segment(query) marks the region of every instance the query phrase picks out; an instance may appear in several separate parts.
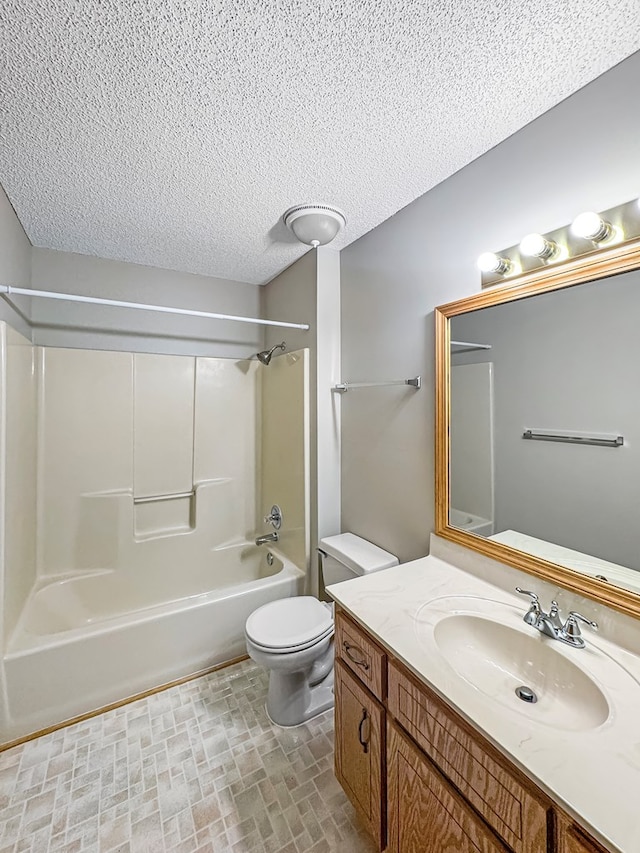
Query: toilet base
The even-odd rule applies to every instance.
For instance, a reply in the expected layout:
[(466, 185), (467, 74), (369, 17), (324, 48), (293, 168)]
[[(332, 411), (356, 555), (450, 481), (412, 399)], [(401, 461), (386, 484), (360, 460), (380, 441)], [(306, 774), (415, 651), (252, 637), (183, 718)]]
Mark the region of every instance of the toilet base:
[(295, 727), (304, 723), (334, 706), (334, 674), (332, 666), (329, 672), (318, 684), (310, 686), (308, 673), (290, 673), (274, 670), (270, 672), (269, 688), (265, 708), (271, 722), (283, 728)]
[(255, 662), (269, 670), (269, 684), (266, 705), (267, 714), (274, 724), (286, 728), (299, 725), (334, 706), (333, 684), (334, 680), (334, 645), (333, 626), (329, 633), (310, 645), (279, 652), (258, 645), (246, 636), (248, 654)]

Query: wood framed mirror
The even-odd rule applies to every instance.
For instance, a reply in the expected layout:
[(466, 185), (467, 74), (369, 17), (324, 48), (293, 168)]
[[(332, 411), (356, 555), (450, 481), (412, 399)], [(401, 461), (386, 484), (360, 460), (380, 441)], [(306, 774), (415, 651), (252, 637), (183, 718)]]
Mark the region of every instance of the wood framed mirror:
[(542, 268), (436, 309), (436, 534), (633, 616), (640, 617), (640, 240), (634, 240)]

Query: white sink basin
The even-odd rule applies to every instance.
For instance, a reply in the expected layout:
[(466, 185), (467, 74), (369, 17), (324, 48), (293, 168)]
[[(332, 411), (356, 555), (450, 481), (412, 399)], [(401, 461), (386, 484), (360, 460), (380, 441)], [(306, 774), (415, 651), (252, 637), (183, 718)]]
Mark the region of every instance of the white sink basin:
[[(416, 617), (415, 631), (422, 646), (443, 658), (455, 675), (470, 687), (510, 710), (542, 725), (573, 732), (595, 729), (611, 719), (613, 706), (604, 685), (632, 690), (640, 702), (640, 685), (610, 657), (593, 646), (586, 631), (587, 649), (576, 649), (544, 635), (521, 620), (526, 608), (498, 601), (464, 596), (452, 596), (433, 600), (421, 608)], [(525, 702), (515, 691), (522, 686), (535, 693), (536, 703)]]
[[(524, 713), (558, 728), (580, 730), (595, 728), (607, 720), (610, 713), (608, 701), (600, 688), (584, 671), (558, 652), (541, 634), (529, 634), (481, 616), (469, 615), (453, 615), (438, 621), (434, 631), (434, 640), (440, 652), (457, 674), (479, 690), (503, 704), (508, 704), (515, 711)], [(515, 694), (518, 687), (530, 689), (537, 698), (535, 705), (527, 703)]]

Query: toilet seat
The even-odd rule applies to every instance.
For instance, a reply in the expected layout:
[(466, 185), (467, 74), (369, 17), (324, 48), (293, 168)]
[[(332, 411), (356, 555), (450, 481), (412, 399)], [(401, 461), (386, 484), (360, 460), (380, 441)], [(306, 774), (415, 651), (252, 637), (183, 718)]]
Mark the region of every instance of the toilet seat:
[(333, 633), (334, 627), (331, 607), (320, 602), (312, 596), (300, 596), (273, 601), (260, 607), (248, 617), (245, 628), (247, 638), (255, 645), (274, 654), (301, 651), (321, 642)]
[(293, 653), (306, 650), (320, 643), (333, 635), (334, 631), (333, 627), (321, 635), (305, 643), (292, 646), (287, 646), (277, 647), (269, 646), (259, 643), (251, 638), (247, 634), (247, 640), (257, 649), (273, 655), (284, 654), (290, 655)]

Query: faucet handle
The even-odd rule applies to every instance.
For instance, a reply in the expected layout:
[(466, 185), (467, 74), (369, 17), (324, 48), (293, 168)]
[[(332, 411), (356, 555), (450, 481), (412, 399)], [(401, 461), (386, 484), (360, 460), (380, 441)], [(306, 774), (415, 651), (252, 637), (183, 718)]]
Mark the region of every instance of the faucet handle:
[(535, 625), (538, 619), (541, 614), (541, 610), (537, 593), (525, 590), (519, 587), (514, 588), (519, 594), (528, 595), (531, 599), (530, 607), (524, 618), (525, 622), (530, 625)]
[(578, 628), (577, 621), (581, 621), (590, 626), (593, 630), (598, 630), (598, 623), (587, 618), (575, 611), (570, 611), (569, 616), (565, 625), (565, 630), (571, 627)]
[(518, 586), (514, 588), (519, 594), (526, 595), (530, 596), (531, 600), (531, 607), (534, 608), (540, 609), (539, 604), (539, 598), (536, 592), (524, 590)]
[(274, 504), (271, 508), (270, 513), (264, 517), (264, 522), (267, 524), (271, 524), (277, 531), (281, 528), (283, 519), (282, 512), (279, 506)]
[(578, 621), (582, 621), (595, 630), (599, 628), (597, 622), (588, 619), (575, 611), (570, 611), (565, 624), (561, 629), (559, 633), (559, 639), (576, 648), (585, 648), (585, 642), (582, 636)]

